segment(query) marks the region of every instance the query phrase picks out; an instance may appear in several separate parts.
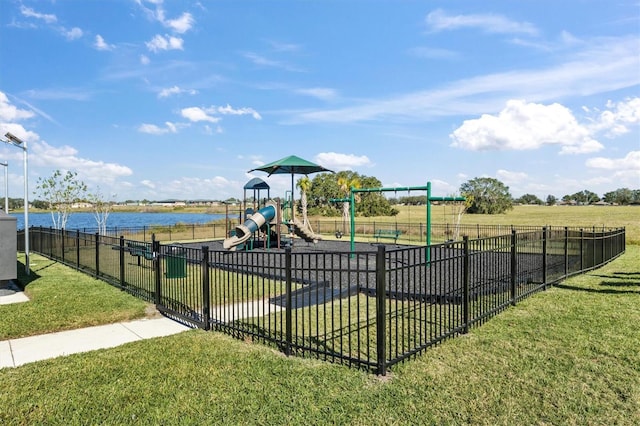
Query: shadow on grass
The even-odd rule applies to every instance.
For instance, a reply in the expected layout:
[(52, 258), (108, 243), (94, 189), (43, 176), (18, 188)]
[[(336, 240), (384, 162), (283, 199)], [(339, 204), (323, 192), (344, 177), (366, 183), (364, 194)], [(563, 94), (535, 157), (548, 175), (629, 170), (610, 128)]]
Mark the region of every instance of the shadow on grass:
[(640, 279), (640, 272), (616, 272), (609, 274), (605, 274), (587, 273), (588, 276), (610, 279), (621, 280), (631, 279), (636, 278)]
[(617, 276), (621, 276), (625, 277), (628, 276), (632, 277), (636, 277), (640, 278), (640, 271), (638, 272), (614, 272), (614, 275)]
[(25, 265), (23, 262), (17, 261), (17, 278), (16, 282), (22, 291), (31, 283), (41, 277), (41, 276), (36, 272), (49, 267), (55, 263), (54, 261), (49, 262), (45, 265), (36, 269), (30, 268), (30, 274), (26, 276), (25, 269)]
[(628, 280), (626, 281), (603, 281), (599, 284), (602, 286), (619, 287), (640, 287), (640, 280)]
[[(558, 284), (553, 287), (567, 290), (593, 293), (604, 294), (620, 295), (625, 294), (640, 294), (640, 289), (639, 291), (629, 290), (605, 289), (599, 289), (580, 287), (563, 284)], [(604, 281), (599, 285), (608, 286), (613, 286), (605, 281)], [(619, 282), (612, 285), (621, 285)]]

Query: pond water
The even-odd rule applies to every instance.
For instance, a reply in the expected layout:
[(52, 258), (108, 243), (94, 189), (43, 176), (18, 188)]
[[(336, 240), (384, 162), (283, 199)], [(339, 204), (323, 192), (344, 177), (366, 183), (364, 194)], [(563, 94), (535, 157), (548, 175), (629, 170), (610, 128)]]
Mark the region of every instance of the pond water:
[[(187, 213), (151, 213), (129, 212), (114, 212), (109, 214), (107, 221), (107, 228), (112, 228), (116, 227), (120, 228), (139, 227), (154, 225), (173, 225), (178, 223), (191, 224), (202, 224), (220, 220), (225, 218), (225, 214)], [(69, 215), (66, 227), (67, 230), (89, 228), (94, 229), (98, 226), (94, 214), (90, 212), (77, 212)], [(53, 227), (53, 221), (50, 213), (29, 213), (29, 227)], [(17, 229), (24, 229), (24, 213), (11, 213), (11, 216), (17, 217)]]

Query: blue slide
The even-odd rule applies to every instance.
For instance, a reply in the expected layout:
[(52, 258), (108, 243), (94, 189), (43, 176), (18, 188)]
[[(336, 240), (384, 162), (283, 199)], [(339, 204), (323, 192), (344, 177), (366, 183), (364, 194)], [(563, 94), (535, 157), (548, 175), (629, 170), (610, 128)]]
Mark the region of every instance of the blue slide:
[(275, 218), (276, 210), (275, 204), (267, 203), (267, 205), (249, 217), (242, 225), (238, 225), (235, 229), (235, 235), (232, 236), (224, 240), (223, 247), (230, 250), (235, 250), (237, 246), (242, 244), (250, 238), (252, 234), (262, 227), (266, 223), (270, 222)]

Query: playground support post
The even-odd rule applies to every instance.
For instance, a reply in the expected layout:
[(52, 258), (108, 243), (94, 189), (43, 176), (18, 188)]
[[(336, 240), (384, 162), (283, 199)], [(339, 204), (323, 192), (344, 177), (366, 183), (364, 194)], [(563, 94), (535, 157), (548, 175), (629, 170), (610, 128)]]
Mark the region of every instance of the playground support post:
[(352, 187), (350, 193), (350, 248), (352, 256), (355, 251), (355, 193), (356, 189)]

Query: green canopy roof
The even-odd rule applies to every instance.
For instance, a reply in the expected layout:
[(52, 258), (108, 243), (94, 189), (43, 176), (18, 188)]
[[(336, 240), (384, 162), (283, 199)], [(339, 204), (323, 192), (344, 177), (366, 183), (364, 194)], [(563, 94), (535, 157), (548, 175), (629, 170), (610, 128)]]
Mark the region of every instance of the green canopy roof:
[(268, 173), (268, 177), (274, 174), (303, 174), (305, 175), (320, 172), (334, 172), (325, 168), (324, 167), (293, 155), (281, 159), (262, 166), (251, 170), (248, 172), (261, 171)]
[(273, 162), (251, 170), (248, 172), (259, 171), (267, 172), (269, 177), (274, 174), (291, 174), (291, 195), (292, 199), (291, 208), (291, 217), (293, 218), (295, 213), (294, 210), (293, 196), (294, 190), (294, 174), (302, 174), (306, 175), (319, 172), (334, 172), (332, 171), (312, 162), (303, 159), (294, 155), (289, 156)]

